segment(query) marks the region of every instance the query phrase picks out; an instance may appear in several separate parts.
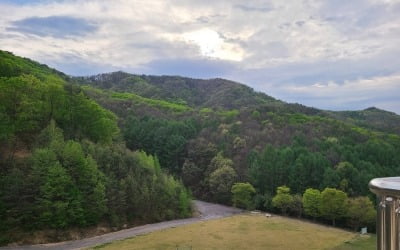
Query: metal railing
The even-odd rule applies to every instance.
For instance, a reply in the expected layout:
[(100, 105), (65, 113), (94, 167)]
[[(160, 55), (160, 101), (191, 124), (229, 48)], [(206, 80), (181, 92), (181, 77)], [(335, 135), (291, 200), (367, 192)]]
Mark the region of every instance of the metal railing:
[(399, 237), (400, 229), (399, 231), (400, 224), (400, 177), (389, 177), (387, 178), (377, 178), (370, 181), (369, 186), (370, 190), (377, 195), (378, 200), (377, 217), (377, 250), (400, 250), (400, 235)]

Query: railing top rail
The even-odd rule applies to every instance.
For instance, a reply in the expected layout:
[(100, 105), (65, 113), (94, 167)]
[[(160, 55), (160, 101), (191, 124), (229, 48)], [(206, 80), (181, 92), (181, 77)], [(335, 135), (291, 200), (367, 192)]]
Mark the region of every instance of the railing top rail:
[(378, 178), (372, 179), (369, 183), (369, 187), (372, 192), (379, 196), (385, 195), (389, 196), (400, 197), (400, 177), (387, 177), (385, 178)]

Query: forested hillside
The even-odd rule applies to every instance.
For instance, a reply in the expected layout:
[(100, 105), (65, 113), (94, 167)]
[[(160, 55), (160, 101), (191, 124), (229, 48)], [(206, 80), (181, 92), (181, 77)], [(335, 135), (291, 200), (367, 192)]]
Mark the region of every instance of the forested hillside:
[[(197, 198), (247, 208), (255, 208), (328, 221), (355, 228), (373, 224), (374, 209), (371, 202), (374, 198), (368, 189), (368, 181), (375, 177), (394, 176), (400, 174), (400, 158), (399, 115), (373, 108), (363, 111), (335, 112), (319, 110), (298, 104), (289, 104), (253, 90), (245, 85), (222, 79), (201, 80), (174, 76), (146, 76), (118, 72), (87, 77), (71, 77), (30, 60), (17, 57), (7, 52), (0, 52), (0, 222), (0, 242), (13, 241), (24, 233), (38, 230), (83, 227), (105, 222), (112, 226), (120, 227), (125, 224), (134, 224), (190, 216), (189, 191)], [(357, 212), (365, 207), (365, 216)], [(329, 201), (341, 202), (338, 207)]]
[(118, 228), (124, 226), (189, 216), (191, 212), (189, 194), (181, 182), (168, 175), (161, 169), (157, 157), (141, 151), (130, 151), (126, 147), (117, 124), (117, 118), (112, 112), (101, 107), (97, 102), (86, 95), (80, 86), (69, 83), (66, 75), (27, 59), (17, 57), (7, 52), (0, 51), (0, 223), (0, 244), (21, 239), (32, 231), (58, 229), (50, 231), (53, 240), (64, 236), (62, 231), (74, 227), (85, 227), (105, 223), (112, 227)]
[(364, 110), (358, 111), (350, 111), (334, 112), (330, 112), (333, 118), (339, 119), (355, 125), (361, 126), (367, 128), (378, 130), (384, 132), (394, 133), (400, 135), (400, 116), (392, 112), (390, 112), (373, 107), (371, 107)]
[[(294, 202), (288, 211), (293, 214), (302, 214), (302, 196), (309, 187), (320, 191), (330, 188), (340, 191), (350, 197), (350, 203), (365, 202), (370, 205), (363, 197), (368, 196), (374, 201), (374, 196), (368, 191), (368, 183), (373, 177), (394, 176), (400, 174), (400, 139), (398, 134), (399, 116), (393, 113), (374, 109), (350, 112), (335, 112), (319, 110), (298, 104), (289, 104), (257, 92), (241, 84), (221, 79), (202, 80), (179, 77), (134, 75), (122, 72), (72, 79), (84, 86), (85, 93), (97, 100), (102, 106), (113, 111), (120, 118), (119, 123), (128, 146), (133, 150), (141, 149), (158, 156), (162, 167), (183, 180), (185, 185), (191, 189), (195, 197), (227, 204), (231, 204), (234, 183), (249, 183), (256, 188), (253, 196), (251, 206), (261, 209), (278, 211), (280, 206), (274, 206), (273, 199), (279, 187), (286, 186), (291, 193), (301, 203), (297, 208)], [(352, 224), (346, 214), (339, 216), (341, 223)]]

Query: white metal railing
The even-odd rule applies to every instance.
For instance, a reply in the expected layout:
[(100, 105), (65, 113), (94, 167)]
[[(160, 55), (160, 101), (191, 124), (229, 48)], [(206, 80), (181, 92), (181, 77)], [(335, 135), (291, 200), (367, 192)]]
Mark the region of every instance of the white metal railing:
[(399, 237), (400, 229), (399, 231), (400, 224), (400, 177), (389, 177), (387, 178), (377, 178), (370, 181), (369, 186), (370, 190), (377, 195), (378, 200), (377, 217), (377, 250), (400, 250), (400, 235)]

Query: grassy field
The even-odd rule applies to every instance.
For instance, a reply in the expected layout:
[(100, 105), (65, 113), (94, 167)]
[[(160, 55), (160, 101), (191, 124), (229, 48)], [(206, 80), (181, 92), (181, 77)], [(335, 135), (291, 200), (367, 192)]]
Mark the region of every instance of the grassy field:
[(375, 250), (376, 248), (376, 237), (375, 235), (371, 236), (367, 235), (368, 236), (358, 236), (351, 240), (343, 243), (340, 245), (332, 249), (333, 250)]
[(314, 224), (298, 220), (280, 217), (267, 218), (261, 215), (239, 215), (222, 219), (209, 221), (163, 230), (140, 236), (99, 246), (94, 249), (181, 249), (246, 249), (301, 250), (324, 249), (338, 250), (357, 249), (375, 249), (375, 238), (367, 236), (360, 237), (353, 233), (334, 228)]

